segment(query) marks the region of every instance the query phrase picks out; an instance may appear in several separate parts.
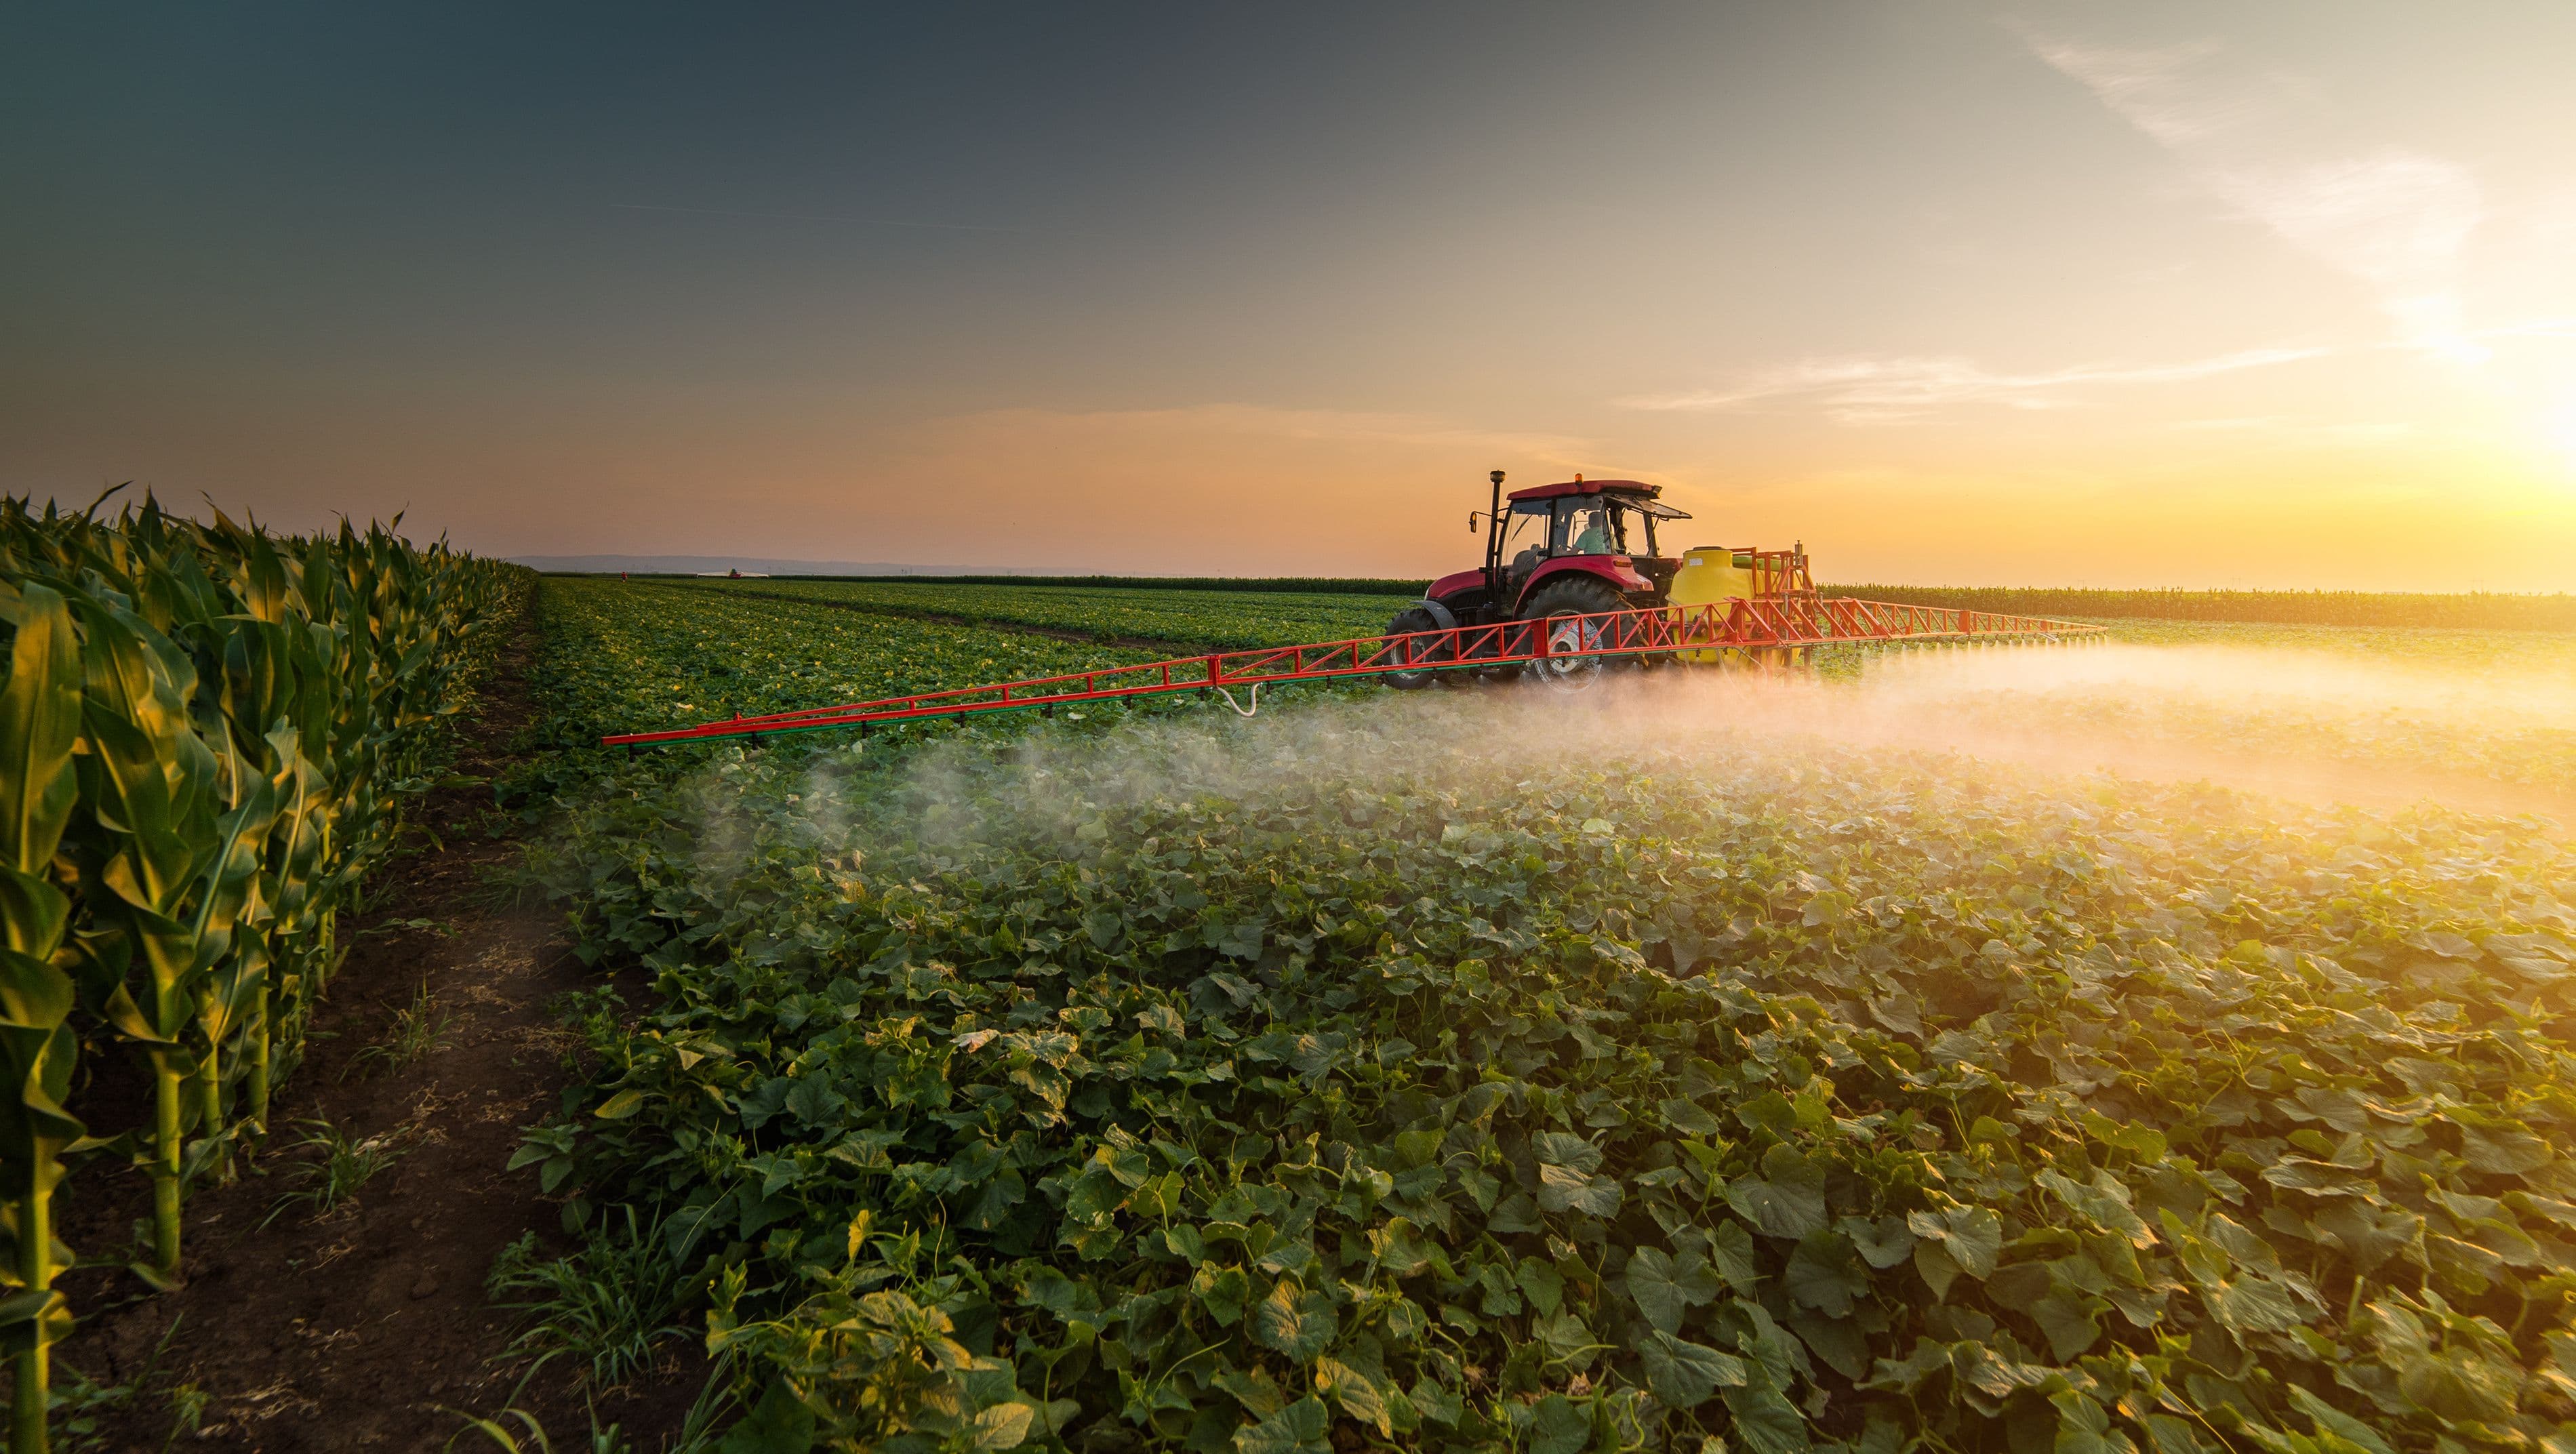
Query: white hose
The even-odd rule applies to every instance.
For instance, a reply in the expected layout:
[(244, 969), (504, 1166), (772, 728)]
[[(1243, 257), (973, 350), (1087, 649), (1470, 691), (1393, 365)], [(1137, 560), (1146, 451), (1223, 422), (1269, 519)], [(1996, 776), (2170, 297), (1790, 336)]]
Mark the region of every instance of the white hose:
[(1248, 688), (1249, 706), (1238, 704), (1229, 692), (1222, 686), (1214, 688), (1240, 716), (1248, 718), (1255, 716), (1258, 709), (1258, 695), (1259, 683), (1255, 683)]

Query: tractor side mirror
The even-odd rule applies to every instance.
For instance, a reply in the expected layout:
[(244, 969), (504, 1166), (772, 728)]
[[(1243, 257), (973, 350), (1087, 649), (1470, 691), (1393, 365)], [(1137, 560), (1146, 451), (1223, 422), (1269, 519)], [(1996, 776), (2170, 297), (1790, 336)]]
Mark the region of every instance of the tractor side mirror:
[(1468, 529), (1471, 534), (1475, 533), (1478, 528), (1478, 522), (1483, 512), (1470, 511)]

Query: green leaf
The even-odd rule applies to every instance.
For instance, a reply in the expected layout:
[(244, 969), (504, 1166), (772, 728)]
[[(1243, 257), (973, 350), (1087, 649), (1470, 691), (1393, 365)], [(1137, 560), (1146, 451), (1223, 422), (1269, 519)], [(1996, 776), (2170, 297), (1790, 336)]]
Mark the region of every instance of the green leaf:
[(1214, 1375), (1209, 1381), (1212, 1386), (1233, 1396), (1256, 1420), (1268, 1418), (1286, 1406), (1287, 1401), (1277, 1382), (1264, 1370), (1256, 1368), (1248, 1372), (1229, 1368)]
[(1127, 1194), (1104, 1164), (1094, 1162), (1085, 1165), (1068, 1190), (1064, 1210), (1067, 1217), (1080, 1222), (1108, 1216), (1125, 1202)]
[(1812, 1447), (1806, 1421), (1759, 1362), (1746, 1364), (1746, 1384), (1726, 1389), (1724, 1398), (1733, 1421), (1731, 1431), (1734, 1445), (1750, 1454), (1804, 1454)]
[(996, 1404), (979, 1411), (974, 1419), (970, 1434), (972, 1446), (977, 1450), (996, 1451), (1015, 1448), (1029, 1439), (1036, 1410), (1029, 1403), (1012, 1401)]
[(1394, 1434), (1391, 1408), (1384, 1391), (1372, 1380), (1343, 1362), (1326, 1356), (1315, 1364), (1315, 1377), (1318, 1390), (1333, 1401), (1345, 1415), (1376, 1428), (1381, 1437), (1391, 1438)]
[(1757, 1178), (1744, 1178), (1729, 1182), (1725, 1193), (1729, 1206), (1764, 1235), (1787, 1240), (1799, 1239), (1826, 1227), (1826, 1206), (1821, 1184), (1812, 1187), (1783, 1185)]
[(19, 592), (12, 618), (15, 629), (9, 676), (0, 687), (0, 863), (31, 877), (42, 875), (55, 852), (78, 797), (78, 783), (70, 764), (81, 721), (82, 683), (79, 649), (71, 616), (60, 592), (30, 581)]
[(1589, 1413), (1575, 1405), (1562, 1394), (1550, 1394), (1538, 1402), (1532, 1421), (1529, 1454), (1581, 1454), (1591, 1443), (1594, 1424)]
[(1840, 1318), (1850, 1315), (1855, 1299), (1868, 1295), (1870, 1277), (1848, 1238), (1836, 1229), (1820, 1228), (1802, 1238), (1788, 1260), (1783, 1275), (1783, 1287), (1795, 1304), (1817, 1309), (1829, 1317)]
[(1916, 1236), (1939, 1244), (1959, 1269), (1981, 1280), (1993, 1274), (2002, 1248), (2002, 1224), (1998, 1213), (1983, 1206), (1960, 1206), (1933, 1212), (1917, 1212), (1909, 1215), (1907, 1226)]
[(1563, 1276), (1552, 1266), (1533, 1258), (1522, 1258), (1515, 1270), (1515, 1285), (1530, 1301), (1533, 1307), (1542, 1314), (1553, 1313), (1560, 1305), (1563, 1295)]
[(1738, 1357), (1653, 1330), (1637, 1345), (1648, 1385), (1658, 1400), (1684, 1412), (1697, 1407), (1722, 1387), (1740, 1387), (1747, 1382), (1746, 1364)]
[(2467, 1126), (2461, 1131), (2462, 1154), (2471, 1169), (2491, 1175), (2518, 1176), (2538, 1169), (2549, 1162), (2551, 1155), (2546, 1140), (2523, 1130), (2489, 1131)]
[(1913, 1252), (1913, 1260), (1916, 1268), (1932, 1291), (1936, 1299), (1945, 1299), (1950, 1288), (1963, 1271), (1944, 1241), (1928, 1238), (1917, 1242)]
[(2268, 1281), (2249, 1278), (2203, 1286), (2203, 1301), (2218, 1322), (2237, 1334), (2286, 1332), (2304, 1321), (2300, 1309), (2285, 1289)]
[(1549, 1361), (1563, 1363), (1578, 1370), (1589, 1367), (1598, 1357), (1598, 1341), (1594, 1332), (1571, 1306), (1561, 1306), (1553, 1313), (1537, 1318), (1532, 1325), (1539, 1347)]
[(1243, 1316), (1250, 1285), (1246, 1273), (1239, 1267), (1215, 1267), (1202, 1265), (1195, 1275), (1192, 1286), (1198, 1299), (1220, 1326), (1234, 1326)]
[(1708, 1237), (1710, 1245), (1708, 1255), (1713, 1267), (1731, 1288), (1746, 1293), (1753, 1291), (1760, 1278), (1755, 1247), (1751, 1234), (1739, 1222), (1722, 1222)]
[(1738, 1120), (1748, 1129), (1785, 1139), (1796, 1130), (1798, 1122), (1796, 1110), (1789, 1099), (1775, 1089), (1737, 1105), (1735, 1112)]
[(2108, 1413), (2095, 1401), (2081, 1392), (2071, 1390), (2052, 1395), (2050, 1401), (2058, 1411), (2059, 1419), (2053, 1441), (2052, 1454), (2133, 1454), (2126, 1442), (2111, 1433)]
[(2293, 1405), (2311, 1418), (2321, 1434), (2329, 1434), (2342, 1438), (2370, 1454), (2397, 1454), (2392, 1446), (2374, 1429), (2362, 1421), (2332, 1406), (2305, 1387), (2293, 1383), (2286, 1385), (2286, 1392)]
[(593, 1113), (598, 1119), (609, 1120), (625, 1119), (635, 1114), (645, 1102), (646, 1094), (642, 1089), (631, 1088), (616, 1092)]
[(2049, 1341), (2052, 1353), (2059, 1363), (2071, 1363), (2100, 1339), (2100, 1310), (2094, 1300), (2081, 1298), (2061, 1289), (2042, 1298), (2032, 1307), (2030, 1314)]
[(1842, 1218), (1836, 1225), (1849, 1238), (1864, 1261), (1872, 1268), (1884, 1270), (1899, 1266), (1910, 1258), (1917, 1239), (1902, 1219), (1893, 1216), (1872, 1220), (1855, 1217)]
[(1602, 1150), (1586, 1138), (1568, 1133), (1546, 1132), (1531, 1137), (1532, 1151), (1543, 1164), (1567, 1168), (1574, 1172), (1588, 1175), (1598, 1170), (1602, 1162)]
[(1648, 1322), (1663, 1333), (1678, 1333), (1686, 1309), (1711, 1302), (1720, 1290), (1719, 1280), (1697, 1252), (1686, 1252), (1677, 1258), (1659, 1248), (1645, 1247), (1634, 1252), (1625, 1270), (1624, 1279), (1629, 1292)]
[(1606, 1176), (1588, 1177), (1571, 1168), (1545, 1162), (1539, 1167), (1541, 1183), (1537, 1202), (1543, 1211), (1557, 1213), (1570, 1211), (1606, 1218), (1616, 1215), (1622, 1199), (1621, 1189), (1617, 1181)]
[(1660, 1110), (1666, 1124), (1683, 1134), (1707, 1138), (1716, 1136), (1724, 1129), (1716, 1116), (1691, 1100), (1680, 1098), (1669, 1098), (1661, 1101)]
[(1328, 1438), (1331, 1414), (1320, 1400), (1309, 1395), (1235, 1434), (1234, 1445), (1239, 1454), (1332, 1454)]
[(1301, 1292), (1285, 1278), (1274, 1284), (1270, 1294), (1253, 1309), (1252, 1332), (1255, 1340), (1301, 1365), (1311, 1362), (1332, 1344), (1338, 1330), (1338, 1318), (1331, 1298), (1324, 1291)]

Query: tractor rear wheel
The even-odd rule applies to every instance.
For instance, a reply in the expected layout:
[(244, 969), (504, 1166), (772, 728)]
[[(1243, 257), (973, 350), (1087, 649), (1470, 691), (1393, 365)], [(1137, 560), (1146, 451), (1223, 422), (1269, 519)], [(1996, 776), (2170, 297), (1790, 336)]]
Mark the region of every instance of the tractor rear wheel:
[(1598, 645), (1604, 632), (1603, 623), (1582, 621), (1569, 618), (1628, 609), (1628, 602), (1604, 581), (1588, 576), (1569, 576), (1546, 585), (1531, 598), (1523, 619), (1542, 621), (1550, 655), (1529, 664), (1528, 674), (1562, 689), (1580, 689), (1593, 684), (1610, 658), (1584, 654), (1586, 648)]
[[(1418, 690), (1430, 685), (1441, 673), (1426, 664), (1451, 660), (1455, 652), (1448, 646), (1422, 642), (1410, 643), (1403, 659), (1422, 664), (1412, 669), (1391, 670), (1383, 673), (1382, 680), (1388, 685), (1399, 690)], [(1440, 623), (1426, 607), (1411, 607), (1397, 614), (1389, 623), (1387, 635), (1441, 630)]]

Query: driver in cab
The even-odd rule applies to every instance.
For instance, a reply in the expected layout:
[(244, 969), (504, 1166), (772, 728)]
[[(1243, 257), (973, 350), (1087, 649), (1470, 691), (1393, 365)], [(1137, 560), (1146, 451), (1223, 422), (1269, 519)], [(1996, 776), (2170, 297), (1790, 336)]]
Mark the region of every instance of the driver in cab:
[(1608, 512), (1605, 508), (1594, 508), (1580, 512), (1579, 519), (1585, 523), (1571, 544), (1568, 554), (1577, 555), (1614, 554), (1614, 546), (1607, 526)]

